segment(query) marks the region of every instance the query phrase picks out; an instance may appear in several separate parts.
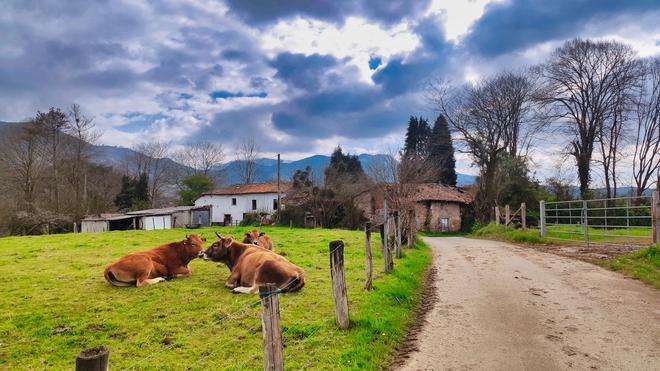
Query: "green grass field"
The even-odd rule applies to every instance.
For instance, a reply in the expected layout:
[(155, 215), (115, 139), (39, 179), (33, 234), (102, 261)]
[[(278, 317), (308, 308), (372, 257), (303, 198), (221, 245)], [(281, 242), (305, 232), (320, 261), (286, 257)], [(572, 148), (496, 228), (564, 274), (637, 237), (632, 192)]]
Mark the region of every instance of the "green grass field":
[[(232, 294), (223, 284), (229, 272), (225, 266), (199, 260), (191, 262), (193, 277), (168, 281), (141, 289), (112, 287), (103, 280), (102, 271), (106, 264), (129, 252), (146, 249), (158, 244), (183, 239), (186, 230), (135, 231), (0, 238), (0, 369), (72, 369), (78, 351), (92, 346), (107, 345), (110, 349), (110, 369), (161, 369), (170, 370), (193, 369), (260, 369), (263, 363), (259, 300), (257, 295)], [(413, 315), (412, 310), (419, 298), (423, 277), (431, 259), (429, 249), (419, 242), (400, 259), (395, 261), (395, 273), (387, 275), (381, 274), (382, 260), (379, 243), (374, 243), (374, 291), (364, 292), (364, 234), (356, 231), (313, 229), (293, 229), (272, 227), (263, 229), (272, 236), (277, 250), (306, 270), (306, 286), (298, 293), (280, 295), (281, 322), (285, 344), (284, 357), (286, 369), (382, 369), (388, 366), (395, 347), (402, 339)], [(345, 240), (345, 261), (351, 325), (348, 331), (335, 329), (329, 265), (329, 242), (335, 239)], [(212, 231), (239, 236), (246, 228), (215, 228), (199, 230), (211, 241)]]
[(615, 271), (619, 271), (652, 285), (660, 290), (660, 249), (656, 244), (649, 247), (629, 254), (604, 261), (599, 263), (604, 266)]

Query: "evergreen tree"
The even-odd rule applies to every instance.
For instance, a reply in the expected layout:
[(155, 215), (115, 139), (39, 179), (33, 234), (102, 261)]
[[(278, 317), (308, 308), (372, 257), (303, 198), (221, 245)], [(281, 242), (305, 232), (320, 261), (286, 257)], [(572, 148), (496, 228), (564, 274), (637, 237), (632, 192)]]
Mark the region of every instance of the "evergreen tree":
[(439, 183), (456, 187), (457, 177), (455, 170), (455, 161), (453, 144), (447, 121), (443, 115), (439, 115), (434, 124), (429, 140), (429, 160), (435, 171), (435, 181)]
[(331, 187), (340, 188), (341, 183), (352, 184), (359, 182), (366, 176), (358, 157), (356, 155), (344, 154), (341, 147), (337, 147), (332, 154), (331, 157), (329, 166), (325, 169), (325, 185)]
[(138, 178), (131, 178), (127, 176), (122, 176), (122, 185), (120, 191), (117, 195), (114, 202), (118, 209), (122, 211), (140, 209), (148, 207), (149, 203), (148, 181), (148, 177), (146, 173), (141, 173)]
[(431, 131), (428, 121), (420, 116), (419, 118), (411, 116), (409, 120), (405, 141), (404, 154), (407, 157), (415, 157), (424, 158), (428, 155), (429, 139)]
[(214, 186), (214, 182), (209, 176), (202, 173), (198, 173), (182, 178), (182, 187), (179, 191), (180, 200), (179, 203), (183, 206), (190, 206), (194, 205), (195, 200), (199, 198), (204, 193), (212, 190)]

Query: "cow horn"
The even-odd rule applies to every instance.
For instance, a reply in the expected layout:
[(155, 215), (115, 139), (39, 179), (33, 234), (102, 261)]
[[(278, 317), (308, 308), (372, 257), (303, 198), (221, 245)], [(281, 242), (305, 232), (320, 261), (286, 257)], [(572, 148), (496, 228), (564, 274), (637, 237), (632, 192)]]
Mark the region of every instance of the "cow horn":
[(185, 235), (186, 239), (189, 239), (189, 237), (190, 239), (189, 234), (187, 234)]
[(218, 238), (222, 239), (222, 236), (216, 231), (215, 233)]

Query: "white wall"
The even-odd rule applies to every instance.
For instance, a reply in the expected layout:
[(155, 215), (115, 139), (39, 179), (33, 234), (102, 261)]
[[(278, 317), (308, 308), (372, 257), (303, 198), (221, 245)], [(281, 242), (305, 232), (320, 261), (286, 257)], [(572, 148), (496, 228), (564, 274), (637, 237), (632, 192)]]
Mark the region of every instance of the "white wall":
[[(231, 214), (233, 223), (240, 222), (243, 218), (243, 214), (256, 211), (262, 212), (273, 213), (273, 200), (277, 200), (277, 193), (265, 193), (260, 194), (248, 194), (228, 196), (222, 195), (209, 195), (203, 196), (195, 201), (195, 206), (212, 205), (211, 216), (212, 223), (223, 223), (225, 214)], [(257, 210), (252, 209), (252, 200), (257, 200)], [(232, 205), (232, 198), (236, 198), (236, 205)]]

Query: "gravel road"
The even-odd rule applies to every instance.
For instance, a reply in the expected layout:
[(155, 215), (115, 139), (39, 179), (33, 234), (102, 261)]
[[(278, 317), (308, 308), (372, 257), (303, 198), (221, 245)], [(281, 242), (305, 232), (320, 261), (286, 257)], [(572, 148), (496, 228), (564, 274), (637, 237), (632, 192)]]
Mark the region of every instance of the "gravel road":
[(567, 369), (590, 370), (660, 370), (660, 290), (585, 262), (524, 248), (501, 242), (452, 237), (448, 238), (423, 238), (433, 249), (434, 264), (437, 269), (436, 288), (438, 299), (433, 308), (427, 315), (425, 324), (418, 336), (417, 351), (412, 352), (401, 370), (563, 370)]

